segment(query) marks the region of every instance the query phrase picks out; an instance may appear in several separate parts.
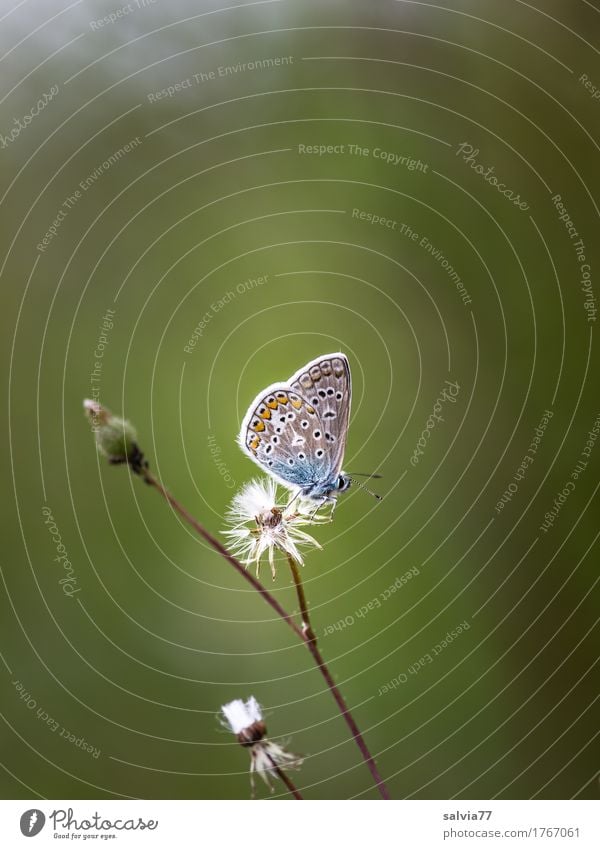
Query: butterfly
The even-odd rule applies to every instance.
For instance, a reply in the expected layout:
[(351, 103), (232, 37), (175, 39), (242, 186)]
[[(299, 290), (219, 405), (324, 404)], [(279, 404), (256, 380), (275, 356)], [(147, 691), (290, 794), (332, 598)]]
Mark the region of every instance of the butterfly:
[(353, 479), (341, 470), (346, 443), (351, 403), (351, 376), (347, 357), (341, 353), (333, 353), (313, 359), (284, 382), (272, 384), (259, 393), (250, 406), (243, 421), (238, 441), (243, 451), (278, 482), (289, 489), (298, 490), (298, 495), (324, 503), (335, 502), (337, 494), (348, 489)]

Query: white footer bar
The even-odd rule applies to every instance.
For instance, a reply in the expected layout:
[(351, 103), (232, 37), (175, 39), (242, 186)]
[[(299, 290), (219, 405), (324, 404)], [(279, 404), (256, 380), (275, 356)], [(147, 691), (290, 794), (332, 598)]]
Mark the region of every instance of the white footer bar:
[(299, 809), (295, 801), (202, 801), (155, 800), (143, 801), (81, 800), (70, 801), (0, 800), (0, 847), (22, 847), (65, 846), (69, 844), (124, 847), (166, 847), (172, 849), (225, 846), (243, 849), (313, 849), (325, 849), (338, 846), (342, 849), (374, 849), (376, 840), (383, 846), (410, 849), (445, 847), (551, 847), (555, 849), (598, 849), (600, 845), (600, 803), (593, 801), (391, 801), (308, 801)]

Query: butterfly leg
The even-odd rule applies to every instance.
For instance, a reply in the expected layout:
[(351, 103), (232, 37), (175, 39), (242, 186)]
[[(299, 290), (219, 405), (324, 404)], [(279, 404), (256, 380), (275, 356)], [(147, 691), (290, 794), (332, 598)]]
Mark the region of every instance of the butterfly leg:
[(293, 497), (288, 503), (285, 508), (286, 511), (289, 510), (294, 503), (300, 496), (302, 492), (302, 489), (300, 488)]
[(311, 524), (316, 515), (322, 506), (329, 500), (327, 496), (322, 496), (314, 511), (312, 513), (310, 519)]

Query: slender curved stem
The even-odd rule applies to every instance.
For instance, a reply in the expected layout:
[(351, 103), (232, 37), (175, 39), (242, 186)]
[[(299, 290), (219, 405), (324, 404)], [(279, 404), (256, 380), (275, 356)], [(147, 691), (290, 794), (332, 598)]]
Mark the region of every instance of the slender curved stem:
[(290, 627), (299, 638), (303, 640), (303, 634), (291, 617), (278, 602), (252, 574), (209, 532), (184, 508), (148, 470), (144, 470), (143, 475), (145, 482), (154, 487), (186, 522), (230, 563), (242, 576), (247, 581), (262, 595), (264, 599)]
[[(256, 589), (264, 599), (288, 625), (302, 642), (306, 645), (335, 700), (370, 771), (377, 788), (383, 799), (391, 799), (389, 792), (378, 771), (374, 760), (317, 646), (317, 640), (310, 624), (308, 608), (300, 575), (296, 562), (290, 557), (290, 565), (298, 596), (303, 621), (302, 630), (298, 627), (292, 618), (272, 595), (238, 560), (177, 501), (151, 472), (146, 467), (139, 469), (131, 468), (142, 476), (146, 483), (155, 488), (179, 515), (204, 539), (235, 568), (238, 573)], [(296, 798), (302, 798), (287, 775), (276, 768), (277, 773)]]
[(370, 771), (374, 781), (383, 799), (390, 799), (388, 790), (380, 775), (374, 760), (350, 711), (325, 662), (317, 644), (317, 639), (310, 622), (308, 607), (299, 567), (294, 558), (288, 555), (288, 559), (298, 598), (302, 620), (302, 628), (303, 638), (326, 682), (335, 700)]

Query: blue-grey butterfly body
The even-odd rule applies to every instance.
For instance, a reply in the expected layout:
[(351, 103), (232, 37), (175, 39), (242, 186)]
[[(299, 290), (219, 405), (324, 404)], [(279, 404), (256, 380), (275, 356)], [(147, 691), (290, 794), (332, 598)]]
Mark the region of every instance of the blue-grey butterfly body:
[(303, 496), (323, 502), (335, 500), (335, 494), (350, 487), (351, 480), (341, 471), (349, 421), (351, 397), (351, 379), (348, 361), (343, 353), (334, 353), (316, 358), (298, 371), (286, 382), (272, 384), (262, 391), (251, 404), (242, 424), (239, 440), (241, 447), (250, 458), (287, 488), (300, 491)]

